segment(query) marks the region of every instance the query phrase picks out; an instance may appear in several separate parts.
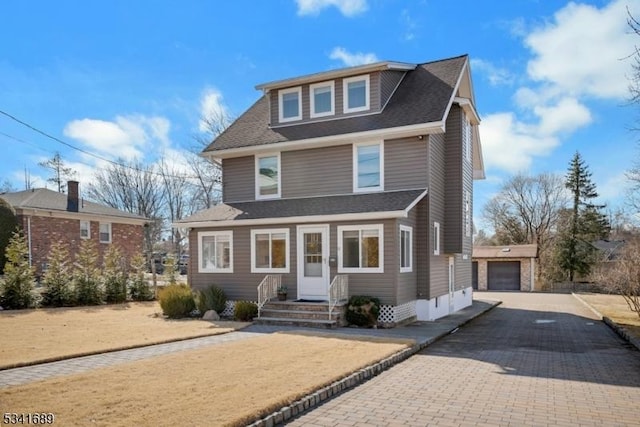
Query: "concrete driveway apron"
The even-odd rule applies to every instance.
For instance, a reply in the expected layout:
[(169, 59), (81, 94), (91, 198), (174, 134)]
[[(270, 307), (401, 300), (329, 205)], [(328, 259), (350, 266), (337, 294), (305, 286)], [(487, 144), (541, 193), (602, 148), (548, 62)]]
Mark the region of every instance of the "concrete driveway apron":
[(570, 294), (495, 293), (483, 292), (478, 294), (481, 298), (502, 300), (503, 304), (421, 352), (370, 381), (343, 394), (290, 423), (299, 426), (427, 426), (640, 426), (640, 352), (620, 339), (587, 308)]

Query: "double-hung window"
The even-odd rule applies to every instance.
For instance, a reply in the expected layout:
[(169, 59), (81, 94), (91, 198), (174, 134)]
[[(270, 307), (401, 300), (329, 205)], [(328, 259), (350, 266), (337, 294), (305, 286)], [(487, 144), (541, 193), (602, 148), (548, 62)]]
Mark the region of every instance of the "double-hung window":
[(112, 239), (112, 231), (111, 224), (109, 223), (100, 223), (99, 226), (99, 239), (100, 243), (111, 243)]
[(279, 122), (285, 122), (297, 120), (302, 120), (301, 91), (301, 87), (297, 87), (295, 88), (279, 90)]
[(440, 225), (438, 222), (434, 222), (433, 225), (433, 254), (436, 255), (440, 255)]
[(353, 187), (354, 192), (365, 192), (382, 191), (384, 188), (384, 147), (383, 142), (378, 142), (374, 143), (359, 143), (353, 145)]
[(401, 225), (400, 226), (400, 272), (412, 272), (412, 255), (413, 251), (412, 240), (412, 227)]
[(310, 85), (309, 89), (310, 95), (310, 117), (313, 118), (334, 115), (334, 81), (329, 82), (319, 83)]
[(256, 156), (255, 159), (256, 193), (256, 199), (280, 198), (281, 181), (280, 166), (280, 154), (278, 153), (274, 154)]
[(338, 273), (381, 273), (384, 271), (383, 266), (383, 224), (373, 224), (371, 225), (338, 226), (337, 230), (338, 234)]
[(370, 106), (370, 82), (369, 75), (353, 77), (343, 79), (343, 91), (344, 113), (351, 113), (369, 110)]
[(83, 239), (90, 239), (90, 221), (86, 221), (82, 220), (80, 222), (80, 238)]
[(198, 233), (198, 254), (199, 252), (198, 271), (201, 273), (233, 273), (233, 231), (207, 231)]
[(289, 229), (275, 229), (251, 230), (251, 273), (289, 273), (290, 268), (289, 255)]

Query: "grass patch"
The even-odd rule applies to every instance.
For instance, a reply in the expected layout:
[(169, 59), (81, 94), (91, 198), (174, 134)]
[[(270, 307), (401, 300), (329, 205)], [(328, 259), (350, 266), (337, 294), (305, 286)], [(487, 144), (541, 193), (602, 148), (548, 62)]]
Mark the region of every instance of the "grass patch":
[(199, 320), (167, 320), (161, 314), (161, 309), (156, 301), (86, 307), (60, 308), (26, 310), (8, 310), (0, 312), (0, 331), (2, 344), (0, 348), (0, 369), (102, 352), (115, 349), (122, 349), (194, 337), (219, 334), (244, 327), (248, 323), (230, 322), (214, 322)]
[(629, 333), (640, 339), (640, 318), (637, 313), (633, 312), (629, 307), (622, 296), (618, 295), (601, 294), (593, 293), (580, 293), (579, 296), (586, 302), (604, 316), (608, 317), (616, 323), (629, 331)]
[(291, 334), (271, 334), (256, 338), (173, 354), (96, 370), (88, 373), (53, 379), (0, 390), (0, 400), (5, 408), (17, 413), (38, 412), (52, 412), (56, 414), (56, 423), (63, 425), (127, 426), (132, 425), (244, 425), (258, 415), (267, 415), (313, 391), (405, 348), (414, 342), (401, 343), (346, 339), (324, 335), (310, 336)]

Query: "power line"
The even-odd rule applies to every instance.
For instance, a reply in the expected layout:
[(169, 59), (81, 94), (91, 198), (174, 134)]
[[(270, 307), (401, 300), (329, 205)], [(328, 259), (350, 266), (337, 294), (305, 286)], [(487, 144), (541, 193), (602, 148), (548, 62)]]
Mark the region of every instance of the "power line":
[[(66, 146), (74, 150), (116, 166), (132, 170), (138, 172), (150, 173), (157, 176), (184, 179), (198, 179), (198, 176), (164, 174), (156, 172), (143, 170), (129, 165), (112, 160), (73, 145), (37, 128), (34, 126), (0, 109), (0, 114), (1, 114), (33, 131), (42, 135), (50, 139)], [(30, 143), (2, 132), (0, 134), (12, 139), (26, 144), (35, 146), (35, 144)]]

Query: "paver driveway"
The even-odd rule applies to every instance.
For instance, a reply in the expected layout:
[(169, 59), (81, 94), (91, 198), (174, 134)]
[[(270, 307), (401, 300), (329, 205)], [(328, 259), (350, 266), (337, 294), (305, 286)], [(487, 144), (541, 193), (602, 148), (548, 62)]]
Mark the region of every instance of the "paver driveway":
[(291, 425), (346, 426), (363, 425), (398, 426), (404, 425), (469, 426), (477, 425), (540, 426), (548, 425), (571, 426), (640, 426), (640, 352), (620, 339), (588, 309), (572, 296), (564, 294), (480, 293), (482, 298), (504, 300), (502, 305), (372, 380), (334, 399), (293, 421)]

